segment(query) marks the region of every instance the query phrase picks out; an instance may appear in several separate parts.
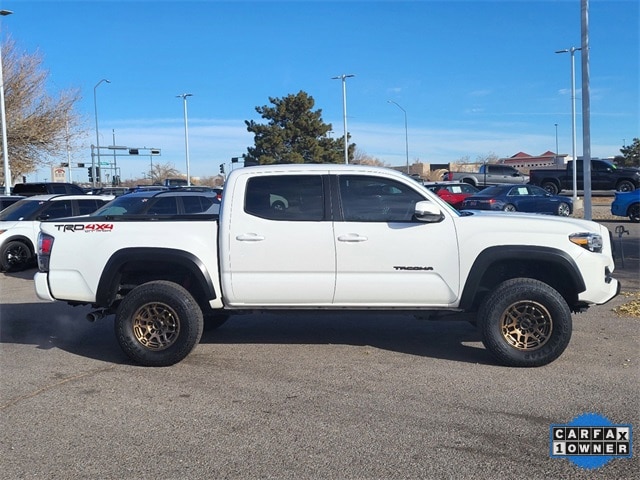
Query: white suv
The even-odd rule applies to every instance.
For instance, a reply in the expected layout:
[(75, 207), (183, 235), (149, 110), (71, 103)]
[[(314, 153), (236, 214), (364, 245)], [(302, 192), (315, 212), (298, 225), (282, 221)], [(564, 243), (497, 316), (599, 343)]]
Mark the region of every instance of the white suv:
[(25, 269), (34, 263), (35, 257), (35, 248), (41, 220), (63, 218), (89, 214), (115, 198), (113, 195), (54, 195), (50, 194), (33, 196), (18, 201), (0, 212), (0, 269), (4, 271), (15, 271)]

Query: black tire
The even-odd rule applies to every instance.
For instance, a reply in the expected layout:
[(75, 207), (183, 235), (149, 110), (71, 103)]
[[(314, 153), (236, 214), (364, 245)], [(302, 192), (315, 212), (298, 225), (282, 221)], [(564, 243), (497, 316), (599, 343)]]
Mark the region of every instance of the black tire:
[(17, 240), (13, 240), (6, 243), (2, 248), (0, 252), (0, 266), (3, 271), (10, 272), (24, 270), (32, 264), (33, 260), (33, 255), (31, 250), (28, 245), (21, 241)]
[(223, 325), (229, 318), (229, 315), (220, 313), (210, 313), (204, 315), (204, 331), (211, 331), (216, 329)]
[(518, 278), (505, 281), (485, 298), (478, 315), (478, 323), (483, 343), (489, 352), (502, 364), (513, 367), (536, 367), (546, 365), (558, 358), (568, 346), (572, 331), (572, 319), (570, 309), (563, 297), (555, 290), (548, 285), (537, 280), (525, 278)]
[(616, 187), (616, 191), (623, 192), (628, 192), (633, 191), (635, 190), (635, 186), (632, 181), (626, 180), (621, 180)]
[(510, 212), (515, 212), (517, 211), (516, 207), (512, 204), (507, 204), (503, 207), (503, 211)]
[(203, 331), (203, 317), (201, 309), (190, 293), (180, 285), (166, 281), (153, 281), (136, 287), (120, 302), (115, 319), (115, 331), (118, 342), (129, 358), (144, 366), (170, 366), (184, 359), (195, 347), (199, 342)]
[(544, 182), (541, 186), (543, 189), (552, 195), (557, 195), (559, 192), (559, 188), (555, 183), (551, 182)]
[(557, 207), (556, 210), (556, 214), (560, 216), (569, 216), (571, 213), (571, 209), (568, 203), (564, 202), (560, 202)]
[(632, 205), (628, 208), (628, 216), (631, 222), (636, 223), (640, 223), (640, 204), (637, 203)]

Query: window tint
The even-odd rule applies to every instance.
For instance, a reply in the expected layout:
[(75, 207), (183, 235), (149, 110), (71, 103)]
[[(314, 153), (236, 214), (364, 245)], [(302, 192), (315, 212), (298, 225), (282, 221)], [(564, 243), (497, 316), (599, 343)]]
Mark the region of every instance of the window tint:
[(296, 221), (321, 221), (324, 217), (324, 202), (322, 180), (322, 175), (284, 175), (280, 176), (273, 176), (255, 177), (248, 180), (245, 201), (245, 211), (252, 215), (273, 220)]
[(190, 214), (202, 213), (208, 209), (213, 203), (213, 197), (195, 196), (181, 196), (185, 213)]
[(339, 179), (341, 202), (345, 221), (390, 222), (407, 222), (412, 221), (416, 202), (426, 199), (417, 192), (406, 185), (392, 180), (377, 177), (342, 175)]
[(45, 216), (46, 218), (53, 219), (65, 217), (73, 216), (72, 205), (71, 200), (63, 200), (57, 201), (48, 202), (48, 204), (45, 208), (40, 214), (40, 216)]
[(105, 203), (104, 201), (95, 199), (84, 199), (80, 200), (77, 200), (79, 215), (86, 215), (92, 213)]
[(65, 184), (60, 184), (52, 183), (49, 188), (51, 193), (56, 194), (65, 194), (67, 193), (67, 189)]
[(147, 211), (148, 214), (163, 215), (174, 215), (178, 213), (177, 201), (177, 197), (159, 197), (155, 203), (153, 203)]

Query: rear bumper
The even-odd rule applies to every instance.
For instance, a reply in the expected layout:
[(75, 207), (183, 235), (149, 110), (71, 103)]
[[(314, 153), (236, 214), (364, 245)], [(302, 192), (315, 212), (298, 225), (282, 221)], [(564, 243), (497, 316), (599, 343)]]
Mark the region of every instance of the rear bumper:
[(55, 301), (55, 298), (52, 296), (48, 285), (47, 274), (42, 272), (37, 272), (34, 277), (34, 281), (35, 289), (36, 294), (39, 299), (47, 301)]

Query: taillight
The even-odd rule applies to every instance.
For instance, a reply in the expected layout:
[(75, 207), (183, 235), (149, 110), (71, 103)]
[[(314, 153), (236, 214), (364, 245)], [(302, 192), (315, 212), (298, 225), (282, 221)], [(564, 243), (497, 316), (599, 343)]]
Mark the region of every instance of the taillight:
[(54, 237), (50, 235), (40, 232), (38, 238), (37, 247), (37, 251), (38, 269), (42, 272), (47, 272), (49, 269), (49, 262), (50, 256), (54, 241)]

